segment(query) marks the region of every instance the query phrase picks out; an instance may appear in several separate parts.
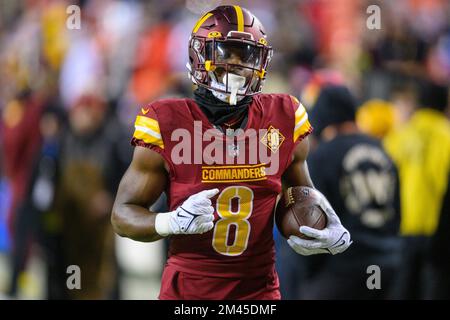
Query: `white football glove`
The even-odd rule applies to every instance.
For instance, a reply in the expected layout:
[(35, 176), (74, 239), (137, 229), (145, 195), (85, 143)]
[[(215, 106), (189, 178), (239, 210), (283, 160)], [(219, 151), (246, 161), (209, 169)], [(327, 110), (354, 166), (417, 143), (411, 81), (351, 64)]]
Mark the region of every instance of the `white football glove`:
[(216, 188), (202, 191), (189, 197), (183, 204), (174, 211), (157, 214), (155, 222), (155, 229), (158, 234), (164, 237), (173, 234), (201, 234), (213, 229), (214, 211), (210, 198), (214, 197), (220, 190)]
[(322, 230), (315, 229), (307, 226), (303, 226), (299, 229), (302, 234), (315, 239), (309, 240), (302, 239), (296, 236), (290, 236), (287, 241), (293, 250), (299, 254), (306, 256), (315, 254), (330, 253), (333, 255), (344, 252), (351, 244), (350, 233), (341, 223), (339, 218), (331, 206), (326, 198), (322, 195), (321, 200), (319, 204), (320, 206), (326, 214), (328, 221), (327, 227)]

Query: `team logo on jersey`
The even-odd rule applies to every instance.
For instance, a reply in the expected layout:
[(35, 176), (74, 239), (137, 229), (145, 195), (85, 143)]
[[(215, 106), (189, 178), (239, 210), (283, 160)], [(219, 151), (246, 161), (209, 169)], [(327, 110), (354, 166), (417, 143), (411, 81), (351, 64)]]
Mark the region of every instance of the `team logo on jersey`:
[(280, 133), (279, 129), (274, 128), (271, 124), (268, 129), (264, 136), (261, 138), (261, 142), (274, 153), (276, 153), (281, 145), (285, 139), (285, 137)]
[(262, 163), (254, 165), (233, 165), (229, 166), (217, 165), (208, 166), (202, 165), (202, 183), (220, 183), (241, 182), (245, 182), (265, 180), (267, 179), (267, 174), (266, 170), (267, 168), (265, 163)]
[[(216, 128), (204, 130), (201, 121), (194, 121), (193, 132), (183, 128), (178, 128), (172, 131), (169, 140), (173, 145), (170, 149), (170, 159), (174, 165), (184, 164), (225, 165), (253, 165), (264, 163), (268, 165), (263, 169), (264, 175), (273, 175), (278, 173), (280, 162), (280, 153), (276, 152), (285, 138), (278, 130), (272, 126), (267, 129), (259, 129), (249, 128), (245, 130), (239, 129), (234, 132), (230, 131), (224, 136), (222, 132)], [(165, 147), (158, 121), (152, 118), (140, 115), (136, 118), (134, 138), (140, 140), (146, 144), (152, 144), (164, 150)], [(257, 171), (252, 174), (253, 170), (238, 170), (242, 173), (234, 172), (237, 178), (233, 178), (233, 170), (230, 170), (231, 178), (226, 180), (262, 178)], [(209, 175), (206, 180), (211, 180)]]

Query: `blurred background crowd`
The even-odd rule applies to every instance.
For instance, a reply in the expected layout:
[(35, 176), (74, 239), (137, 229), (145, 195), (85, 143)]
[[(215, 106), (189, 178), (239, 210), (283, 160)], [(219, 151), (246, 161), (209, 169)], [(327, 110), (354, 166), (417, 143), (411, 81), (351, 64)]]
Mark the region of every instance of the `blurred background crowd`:
[[(380, 222), (376, 213), (363, 215), (365, 209), (351, 204), (355, 188), (338, 188), (350, 202), (331, 204), (356, 219), (348, 226), (355, 238), (355, 251), (336, 260), (308, 259), (295, 255), (275, 231), (282, 294), (286, 298), (450, 298), (450, 266), (449, 235), (448, 179), (450, 164), (450, 139), (448, 98), (450, 81), (450, 2), (446, 0), (402, 0), (396, 1), (332, 0), (233, 1), (207, 0), (101, 0), (70, 1), (60, 0), (0, 0), (0, 298), (74, 299), (156, 298), (165, 254), (165, 243), (140, 244), (115, 237), (110, 222), (110, 212), (118, 183), (131, 158), (133, 148), (129, 145), (135, 116), (142, 105), (159, 98), (192, 96), (192, 85), (187, 77), (187, 42), (193, 26), (202, 14), (220, 4), (238, 4), (252, 11), (264, 25), (275, 52), (263, 92), (288, 93), (298, 97), (311, 113), (312, 123), (322, 129), (316, 131), (312, 150), (317, 149), (311, 169), (319, 188), (326, 194), (327, 185), (318, 172), (329, 165), (325, 160), (339, 153), (340, 147), (320, 146), (349, 129), (338, 126), (334, 130), (332, 124), (354, 122), (356, 130), (370, 138), (395, 165), (386, 169), (394, 178), (384, 185), (393, 211)], [(383, 265), (385, 261), (381, 289), (365, 297), (368, 264)], [(66, 290), (67, 265), (81, 265), (83, 290)], [(81, 8), (81, 29), (70, 29), (66, 23), (75, 11), (65, 11), (73, 3)], [(323, 109), (314, 120), (315, 105), (328, 105), (342, 111), (327, 118)], [(380, 28), (371, 28), (374, 11), (367, 10), (372, 4), (379, 8)], [(377, 185), (377, 180), (368, 173), (366, 184)], [(341, 177), (338, 164), (329, 176)], [(358, 233), (366, 247), (357, 247)], [(335, 292), (327, 292), (326, 287), (337, 288)], [(356, 279), (354, 285), (348, 285), (350, 278)], [(347, 288), (345, 295), (338, 291)]]

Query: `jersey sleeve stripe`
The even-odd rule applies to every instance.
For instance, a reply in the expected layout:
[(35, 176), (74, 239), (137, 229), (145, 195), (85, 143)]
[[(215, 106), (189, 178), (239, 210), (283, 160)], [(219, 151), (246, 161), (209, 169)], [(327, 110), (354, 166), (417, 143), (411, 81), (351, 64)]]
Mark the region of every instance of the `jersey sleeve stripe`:
[(299, 119), (306, 113), (306, 109), (304, 108), (302, 104), (299, 104), (297, 109), (295, 113), (295, 119), (297, 123)]
[(308, 114), (305, 112), (302, 118), (297, 121), (294, 129), (294, 132), (304, 124), (308, 119)]
[(160, 130), (159, 125), (157, 121), (151, 118), (141, 116), (137, 116), (135, 123), (135, 127), (136, 126), (144, 127), (150, 129), (159, 134), (160, 132)]
[(135, 124), (135, 131), (133, 135), (134, 138), (139, 139), (143, 141), (148, 144), (152, 144), (164, 148), (164, 146), (158, 122), (155, 120), (147, 117), (137, 116)]
[(148, 144), (152, 144), (161, 147), (163, 150), (164, 146), (162, 138), (161, 140), (161, 135), (159, 134), (154, 133), (152, 130), (145, 128), (140, 127), (136, 127), (136, 129), (133, 135), (134, 138), (141, 140)]
[(146, 127), (139, 126), (135, 126), (136, 131), (139, 131), (151, 136), (156, 139), (162, 140), (161, 134), (153, 130)]
[(304, 124), (303, 122), (303, 125), (299, 126), (297, 130), (294, 131), (294, 134), (293, 139), (295, 143), (299, 137), (303, 137), (311, 132), (312, 132), (312, 127), (306, 117)]
[(294, 96), (290, 95), (291, 99), (295, 105), (299, 105), (300, 103), (298, 99)]
[(295, 122), (293, 139), (295, 143), (299, 138), (303, 137), (308, 134), (312, 131), (312, 128), (308, 120), (308, 115), (306, 110), (304, 106), (299, 102), (298, 101), (298, 106), (295, 112)]

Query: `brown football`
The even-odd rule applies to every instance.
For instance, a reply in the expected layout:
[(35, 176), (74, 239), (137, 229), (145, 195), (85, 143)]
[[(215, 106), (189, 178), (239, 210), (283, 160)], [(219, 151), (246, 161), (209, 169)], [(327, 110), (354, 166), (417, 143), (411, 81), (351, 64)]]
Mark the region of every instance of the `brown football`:
[(278, 203), (275, 214), (276, 224), (278, 229), (285, 238), (289, 238), (289, 236), (294, 235), (304, 239), (312, 239), (300, 233), (299, 228), (302, 226), (307, 226), (321, 230), (325, 228), (327, 224), (327, 218), (325, 213), (319, 206), (320, 195), (318, 191), (312, 188), (301, 186), (303, 187), (290, 187), (283, 193)]

